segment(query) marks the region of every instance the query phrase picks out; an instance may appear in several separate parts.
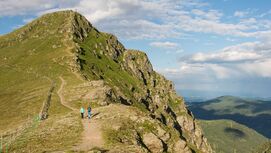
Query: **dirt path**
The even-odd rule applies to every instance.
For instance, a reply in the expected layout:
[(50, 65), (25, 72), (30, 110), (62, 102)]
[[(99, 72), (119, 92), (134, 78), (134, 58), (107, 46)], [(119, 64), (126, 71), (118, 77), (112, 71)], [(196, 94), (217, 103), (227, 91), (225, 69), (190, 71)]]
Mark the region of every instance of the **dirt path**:
[(57, 93), (59, 96), (61, 104), (70, 109), (74, 111), (76, 111), (76, 109), (67, 104), (67, 101), (66, 103), (64, 96), (63, 95), (63, 91), (65, 84), (66, 86), (66, 82), (61, 76), (59, 77), (61, 81), (61, 85), (58, 91), (57, 92)]
[[(98, 119), (95, 118), (99, 115), (99, 112), (96, 111), (96, 109), (91, 110), (93, 111), (92, 113), (94, 117), (90, 119), (84, 118), (86, 119), (82, 119), (82, 123), (84, 131), (82, 133), (82, 139), (74, 148), (74, 150), (83, 151), (87, 151), (95, 147), (102, 147), (104, 143), (103, 136), (102, 138), (101, 124)], [(74, 111), (79, 113), (79, 110), (75, 109), (77, 108), (72, 107), (66, 102), (63, 93), (64, 87), (66, 84), (66, 82), (60, 75), (61, 85), (57, 93), (58, 94), (60, 98), (61, 104), (68, 108), (69, 108)]]
[(76, 150), (87, 151), (91, 149), (92, 148), (97, 147), (101, 148), (104, 144), (104, 141), (102, 135), (101, 127), (101, 123), (94, 117), (95, 118), (88, 119), (86, 118), (82, 120), (83, 125), (84, 129), (83, 133), (82, 134), (82, 141), (76, 148)]

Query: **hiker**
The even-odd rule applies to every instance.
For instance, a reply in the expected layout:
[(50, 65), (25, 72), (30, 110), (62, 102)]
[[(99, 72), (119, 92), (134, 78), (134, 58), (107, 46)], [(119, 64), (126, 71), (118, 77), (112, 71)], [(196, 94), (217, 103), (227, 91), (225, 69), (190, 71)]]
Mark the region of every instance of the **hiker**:
[(84, 118), (84, 108), (82, 106), (80, 110), (82, 119)]
[(91, 107), (89, 105), (87, 109), (88, 111), (88, 119), (90, 119), (91, 115)]

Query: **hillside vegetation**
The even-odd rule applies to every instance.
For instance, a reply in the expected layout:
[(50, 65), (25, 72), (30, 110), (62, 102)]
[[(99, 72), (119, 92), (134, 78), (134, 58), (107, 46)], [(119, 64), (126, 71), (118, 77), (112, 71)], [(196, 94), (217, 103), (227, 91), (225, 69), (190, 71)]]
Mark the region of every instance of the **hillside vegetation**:
[(267, 138), (261, 135), (252, 129), (248, 128), (245, 126), (241, 124), (235, 122), (231, 120), (200, 120), (200, 124), (203, 129), (203, 131), (208, 140), (212, 146), (213, 149), (218, 153), (250, 153), (256, 150), (261, 145), (267, 142), (268, 140)]
[(266, 137), (271, 138), (271, 102), (269, 101), (243, 99), (236, 97), (228, 96), (224, 96), (215, 99), (204, 102), (198, 103), (190, 103), (189, 107), (195, 116), (196, 118), (206, 120), (229, 119), (253, 129)]
[[(183, 98), (178, 96), (175, 91), (172, 82), (167, 80), (162, 76), (154, 71), (145, 53), (140, 51), (126, 49), (117, 39), (114, 35), (101, 32), (94, 27), (81, 15), (72, 11), (62, 11), (44, 15), (14, 32), (0, 37), (0, 115), (0, 131), (3, 136), (3, 146), (12, 152), (86, 152), (90, 151), (115, 152), (150, 152), (157, 153), (161, 152), (210, 153), (212, 149), (203, 135), (200, 127), (195, 121), (191, 113), (186, 107)], [(81, 106), (86, 107), (92, 105), (94, 115), (91, 120), (79, 119), (79, 110)]]

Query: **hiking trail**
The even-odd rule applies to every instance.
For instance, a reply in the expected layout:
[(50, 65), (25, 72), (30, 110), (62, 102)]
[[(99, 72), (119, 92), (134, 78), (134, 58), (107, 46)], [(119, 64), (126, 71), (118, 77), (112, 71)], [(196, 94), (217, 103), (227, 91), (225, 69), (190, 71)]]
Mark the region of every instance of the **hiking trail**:
[(104, 141), (102, 135), (101, 127), (101, 123), (94, 117), (95, 118), (88, 119), (86, 118), (82, 119), (82, 122), (84, 130), (82, 134), (82, 141), (79, 145), (75, 147), (76, 151), (78, 148), (78, 150), (87, 151), (91, 149), (92, 148), (97, 147), (102, 148)]
[(75, 111), (77, 110), (73, 107), (72, 107), (69, 105), (68, 104), (65, 100), (64, 96), (63, 95), (63, 91), (65, 84), (66, 86), (66, 82), (61, 76), (59, 77), (61, 81), (61, 85), (58, 91), (57, 92), (57, 93), (59, 96), (61, 104), (66, 107), (74, 111)]
[[(87, 151), (95, 147), (99, 147), (102, 148), (104, 143), (103, 136), (102, 138), (101, 124), (97, 118), (95, 118), (99, 115), (94, 116), (90, 119), (87, 119), (87, 111), (85, 114), (85, 118), (81, 120), (83, 127), (84, 131), (82, 132), (81, 141), (77, 144), (75, 145), (73, 149), (75, 150), (82, 151)], [(72, 110), (78, 114), (79, 116), (79, 109), (77, 110), (76, 108), (72, 107), (66, 102), (63, 93), (64, 87), (67, 83), (60, 75), (61, 85), (57, 93), (59, 95), (61, 104), (66, 107)], [(99, 114), (96, 109), (92, 109), (92, 115), (97, 114)]]

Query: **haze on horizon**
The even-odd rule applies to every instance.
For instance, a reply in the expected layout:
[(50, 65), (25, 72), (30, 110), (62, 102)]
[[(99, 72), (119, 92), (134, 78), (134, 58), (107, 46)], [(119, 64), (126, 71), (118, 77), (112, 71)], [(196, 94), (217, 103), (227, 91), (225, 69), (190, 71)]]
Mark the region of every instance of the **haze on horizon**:
[(260, 97), (271, 97), (270, 93), (271, 89), (271, 31), (271, 1), (243, 0), (220, 0), (216, 1), (206, 0), (108, 0), (69, 0), (65, 1), (61, 0), (21, 0), (19, 4), (17, 0), (2, 0), (0, 3), (0, 35), (5, 34), (14, 30), (29, 22), (45, 13), (50, 12), (69, 9), (77, 11), (87, 17), (92, 24), (103, 31), (109, 32), (114, 34), (120, 39), (123, 44), (129, 48), (144, 50), (148, 55), (155, 69), (174, 82), (176, 89), (184, 96), (195, 95), (216, 95), (214, 96), (226, 95)]

